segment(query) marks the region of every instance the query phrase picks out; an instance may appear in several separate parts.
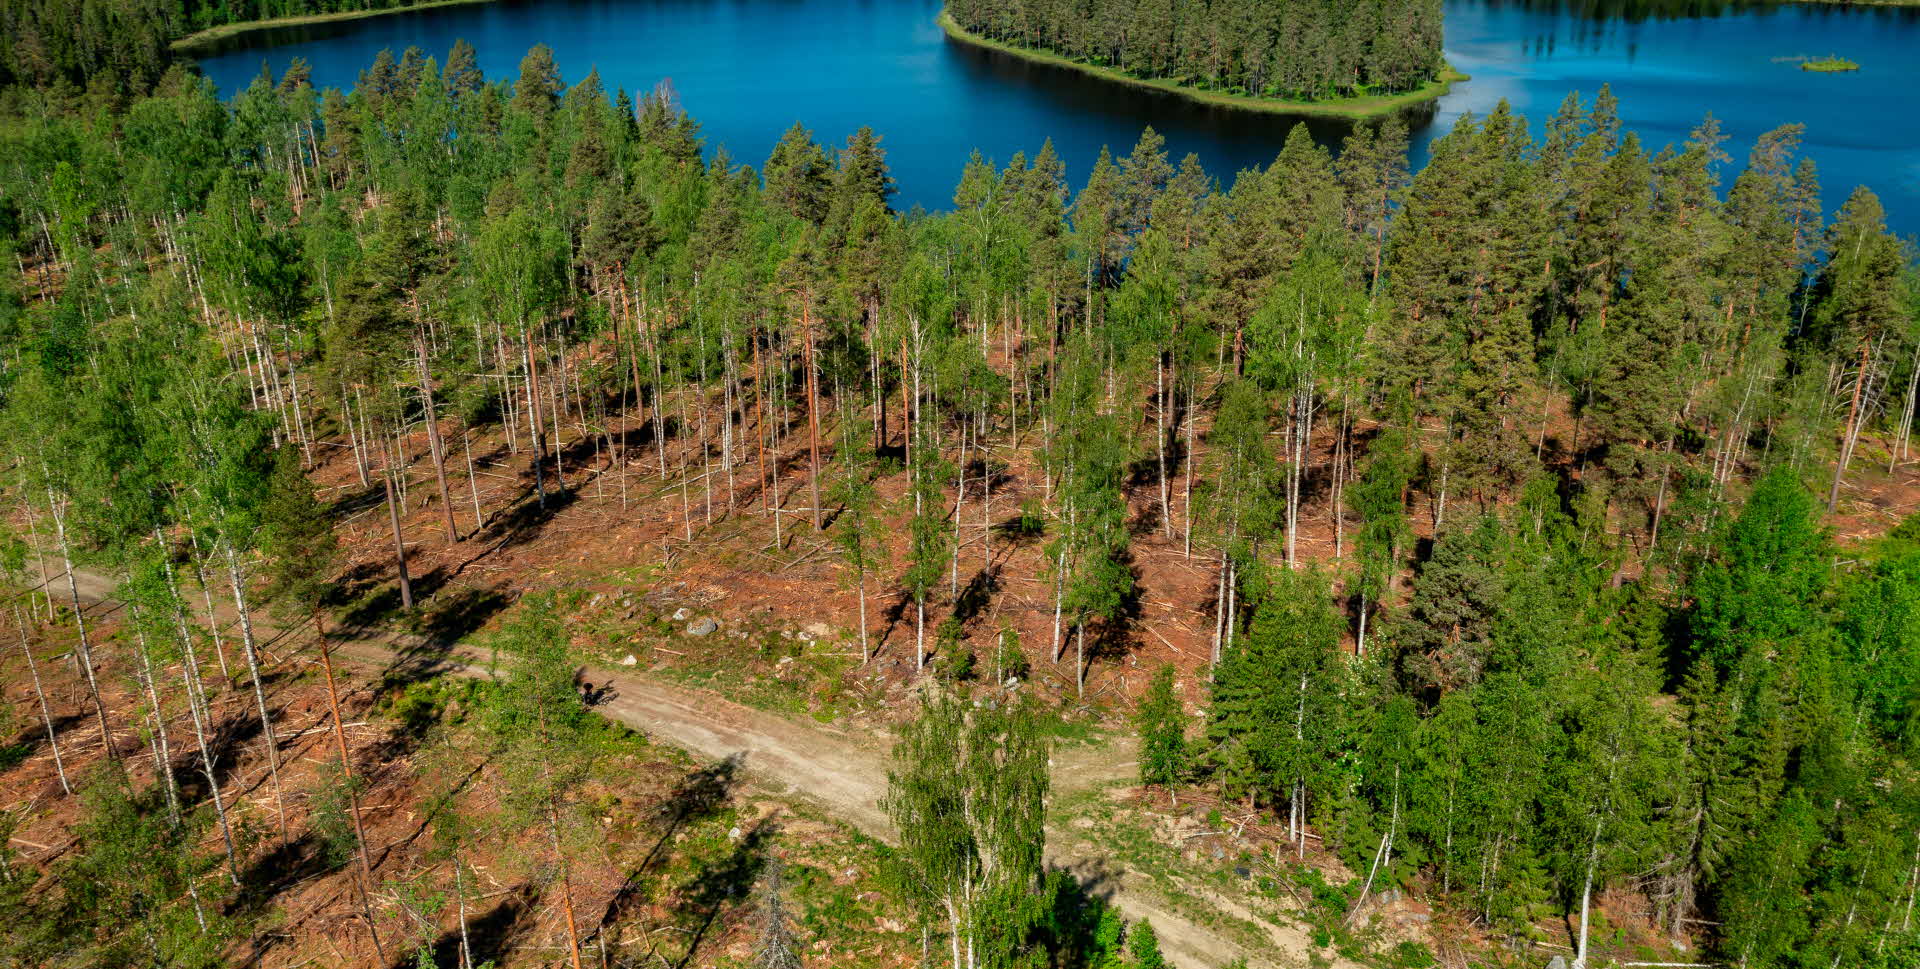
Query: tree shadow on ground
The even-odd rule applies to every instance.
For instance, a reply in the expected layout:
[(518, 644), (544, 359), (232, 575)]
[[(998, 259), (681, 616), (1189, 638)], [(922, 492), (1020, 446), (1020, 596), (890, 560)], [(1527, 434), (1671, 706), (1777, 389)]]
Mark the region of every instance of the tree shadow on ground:
[(976, 572), (954, 601), (951, 615), (963, 624), (971, 621), (982, 614), (1000, 588), (1000, 568), (996, 566)]
[(313, 878), (343, 868), (327, 857), (326, 849), (315, 833), (309, 831), (296, 838), (277, 841), (268, 851), (257, 857), (240, 872), (241, 888), (227, 914), (231, 916), (259, 914), (268, 910), (274, 898), (284, 891)]
[(1113, 932), (1118, 915), (1111, 900), (1119, 885), (1119, 873), (1108, 867), (1106, 860), (1090, 859), (1050, 870), (1046, 875), (1042, 895), (1043, 910), (1031, 931), (1031, 943), (1049, 954), (1048, 965), (1062, 969), (1092, 969), (1105, 965), (1116, 952), (1109, 948), (1117, 944), (1119, 937), (1102, 938)]
[(501, 547), (512, 547), (526, 544), (536, 539), (555, 517), (578, 500), (578, 489), (561, 486), (559, 482), (550, 480), (543, 503), (534, 487), (528, 487), (517, 501), (505, 510), (496, 514), (474, 538), (483, 540)]
[(496, 615), (511, 604), (512, 598), (500, 590), (465, 587), (436, 598), (412, 616), (408, 625), (414, 633), (432, 641), (443, 643), (455, 643), (480, 630)]
[(638, 867), (636, 872), (645, 872), (658, 860), (677, 834), (686, 826), (711, 816), (726, 805), (739, 781), (739, 774), (744, 762), (744, 753), (734, 753), (709, 766), (685, 775), (655, 812), (664, 824), (661, 835)]
[(417, 634), (433, 614), (448, 608), (446, 604), (434, 602), (435, 597), (450, 584), (454, 573), (444, 564), (423, 573), (410, 576), (409, 585), (414, 604), (411, 612), (403, 605), (396, 578), (390, 585), (386, 573), (381, 573), (376, 580), (360, 582), (358, 597), (343, 597), (342, 604), (349, 606), (336, 621), (338, 625), (357, 631), (364, 631), (399, 621)]
[(601, 918), (582, 942), (603, 938), (623, 919), (643, 907), (647, 900), (644, 894), (649, 874), (664, 860), (667, 848), (683, 828), (715, 815), (730, 802), (742, 761), (742, 755), (736, 754), (684, 776), (672, 792), (656, 809), (656, 816), (663, 824), (659, 838), (642, 862), (631, 870), (608, 904)]
[[(535, 925), (534, 911), (539, 892), (532, 881), (517, 887), (484, 913), (468, 920), (467, 931), (473, 966), (502, 962), (517, 939)], [(461, 933), (458, 924), (441, 935), (432, 948), (433, 964), (437, 966), (461, 966)], [(417, 964), (415, 953), (403, 952), (390, 969), (413, 969)]]
[(676, 915), (683, 916), (690, 925), (686, 951), (674, 965), (680, 969), (691, 965), (707, 935), (729, 904), (747, 900), (767, 860), (767, 850), (779, 830), (775, 817), (768, 816), (737, 839), (731, 852), (714, 863), (697, 866), (692, 876), (677, 889), (676, 894), (685, 900)]

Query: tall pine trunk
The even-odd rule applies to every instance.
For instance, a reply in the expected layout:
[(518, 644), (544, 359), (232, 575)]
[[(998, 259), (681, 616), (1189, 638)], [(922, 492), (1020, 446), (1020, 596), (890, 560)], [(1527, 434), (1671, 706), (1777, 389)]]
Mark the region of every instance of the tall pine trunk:
[(103, 747), (108, 758), (117, 761), (118, 756), (97, 681), (83, 605), (79, 596), (71, 552), (64, 526), (64, 517), (49, 485), (47, 496), (65, 569), (77, 635), (76, 654), (88, 685), (88, 690), (102, 734)]
[[(351, 818), (354, 826), (359, 872), (359, 888), (369, 935), (378, 953), (382, 948), (373, 917), (370, 898), (371, 874), (369, 856), (357, 791), (354, 790), (354, 772), (344, 732), (344, 722), (340, 711), (338, 691), (329, 642), (318, 610), (314, 610), (312, 617), (326, 684), (334, 736), (342, 768), (342, 779), (347, 788)], [(464, 956), (466, 950), (464, 897), (461, 912), (462, 947)]]
[(810, 308), (810, 295), (803, 295), (803, 347), (808, 411), (812, 520), (816, 532), (823, 529), (823, 505), (820, 494), (820, 438), (819, 429), (817, 364), (814, 351), (814, 338)]
[(431, 381), (428, 366), (425, 340), (416, 337), (416, 358), (425, 419), (449, 543), (457, 543), (459, 539), (446, 477), (444, 458), (444, 448), (437, 420)]
[(64, 766), (64, 762), (43, 687), (37, 671), (37, 664), (33, 657), (30, 641), (19, 608), (15, 605), (14, 614), (20, 637), (22, 651), (26, 659), (37, 704), (42, 716), (56, 770), (63, 792), (69, 795), (73, 793)]
[(283, 841), (287, 834), (284, 796), (279, 775), (278, 745), (272, 719), (265, 700), (250, 612), (236, 554), (230, 541), (222, 541), (231, 589), (242, 632), (243, 650), (261, 722), (281, 833)]

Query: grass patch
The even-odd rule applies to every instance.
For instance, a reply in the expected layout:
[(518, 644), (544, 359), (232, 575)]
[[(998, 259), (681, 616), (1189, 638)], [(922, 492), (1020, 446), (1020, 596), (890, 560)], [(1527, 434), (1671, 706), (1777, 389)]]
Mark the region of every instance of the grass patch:
[(1106, 80), (1178, 95), (1203, 104), (1282, 114), (1309, 115), (1365, 119), (1392, 113), (1412, 105), (1436, 99), (1448, 93), (1455, 82), (1470, 80), (1469, 76), (1443, 64), (1440, 77), (1425, 83), (1415, 90), (1396, 94), (1369, 95), (1323, 101), (1303, 102), (1201, 89), (1169, 80), (1136, 77), (1108, 67), (1093, 64), (1045, 51), (1021, 47), (977, 35), (962, 27), (943, 9), (937, 21), (950, 38), (960, 42), (1022, 58), (1034, 62), (1069, 68)]
[(1836, 56), (1830, 55), (1828, 57), (1806, 60), (1801, 62), (1800, 67), (1803, 71), (1826, 73), (1850, 72), (1859, 70), (1860, 66), (1857, 62)]

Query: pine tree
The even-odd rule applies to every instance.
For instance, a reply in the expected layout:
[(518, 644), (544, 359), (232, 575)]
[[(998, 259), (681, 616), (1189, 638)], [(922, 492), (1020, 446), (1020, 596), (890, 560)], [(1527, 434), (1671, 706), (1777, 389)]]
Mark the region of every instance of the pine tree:
[(1164, 664), (1156, 672), (1136, 715), (1140, 737), (1140, 771), (1142, 784), (1166, 786), (1177, 797), (1176, 787), (1188, 768), (1185, 730), (1185, 713), (1176, 691), (1176, 672), (1170, 664)]
[(1144, 919), (1130, 926), (1127, 939), (1127, 947), (1130, 960), (1130, 969), (1170, 969), (1170, 965), (1161, 953), (1157, 934), (1150, 921)]

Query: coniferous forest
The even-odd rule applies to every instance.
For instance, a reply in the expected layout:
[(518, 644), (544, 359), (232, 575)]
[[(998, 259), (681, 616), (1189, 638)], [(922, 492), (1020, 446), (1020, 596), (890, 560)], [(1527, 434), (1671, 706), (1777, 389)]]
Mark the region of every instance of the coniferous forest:
[(411, 4), (384, 0), (292, 0), (288, 2), (169, 0), (6, 0), (0, 3), (0, 90), (16, 85), (86, 91), (97, 101), (110, 102), (149, 91), (173, 60), (171, 43), (198, 30), (257, 20), (404, 7)]
[[(950, 210), (898, 212), (881, 135), (789, 130), (763, 162), (712, 151), (667, 88), (635, 97), (529, 51), (516, 78), (483, 77), (467, 47), (380, 56), (352, 91), (315, 90), (302, 66), (221, 100), (178, 66), (124, 107), (15, 116), (0, 125), (0, 410), (11, 612), (0, 770), (38, 773), (5, 796), (0, 877), (0, 966), (363, 964), (1160, 967), (1214, 933), (1264, 898), (1303, 921), (1297, 950), (1243, 947), (1251, 966), (1326, 957), (1396, 966), (1687, 963), (1790, 969), (1920, 966), (1920, 535), (1911, 434), (1920, 386), (1920, 276), (1870, 190), (1824, 185), (1789, 123), (1734, 160), (1711, 118), (1678, 145), (1643, 145), (1604, 89), (1534, 126), (1505, 109), (1459, 121), (1413, 174), (1400, 122), (1358, 127), (1337, 157), (1297, 127), (1269, 166), (1229, 174), (1171, 157), (1155, 132), (1072, 173), (1048, 143), (1006, 160), (958, 159)], [(671, 776), (677, 762), (595, 715), (633, 699), (576, 689), (579, 663), (671, 670), (687, 654), (739, 670), (728, 697), (829, 720), (856, 704), (891, 728), (885, 798), (830, 813), (870, 834), (771, 851), (833, 820), (724, 807), (734, 761), (660, 781), (659, 801), (610, 786)], [(1298, 77), (1271, 44), (1344, 36), (1329, 7), (1296, 4), (1231, 48), (1173, 12), (1153, 42), (1061, 14), (1022, 25), (982, 7), (955, 7), (964, 23), (1145, 70), (1302, 93), (1410, 83), (1431, 67), (1434, 26), (1411, 6), (1352, 7), (1350, 17), (1414, 18)], [(1125, 924), (1050, 853), (1078, 836), (1050, 819), (1080, 802), (1048, 768), (1112, 753), (1072, 733), (1107, 721), (1137, 808), (1211, 826), (1178, 856), (1245, 866)], [(737, 585), (780, 587), (839, 628), (782, 637), (702, 620)], [(572, 595), (589, 552), (613, 557), (618, 585)], [(1430, 929), (1385, 936), (1378, 917), (1413, 898)], [(603, 600), (658, 618), (611, 636)], [(496, 601), (458, 590), (482, 574), (514, 594)], [(463, 647), (481, 682), (436, 675)], [(844, 755), (824, 734), (809, 750), (825, 773)]]
[(1102, 0), (1092, 3), (1015, 3), (1002, 0), (959, 0), (946, 7), (956, 24), (977, 35), (1112, 68), (1138, 77), (1170, 80), (1207, 89), (1302, 101), (1410, 91), (1440, 76), (1442, 13), (1438, 0), (1370, 0), (1354, 3), (1295, 0), (1283, 2), (1206, 2), (1202, 0)]

